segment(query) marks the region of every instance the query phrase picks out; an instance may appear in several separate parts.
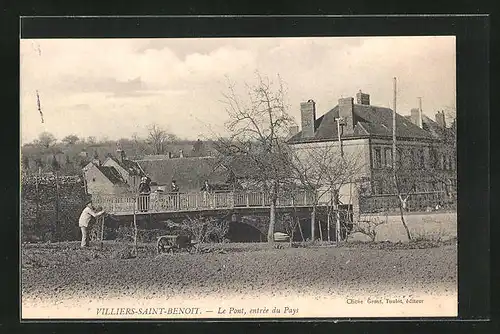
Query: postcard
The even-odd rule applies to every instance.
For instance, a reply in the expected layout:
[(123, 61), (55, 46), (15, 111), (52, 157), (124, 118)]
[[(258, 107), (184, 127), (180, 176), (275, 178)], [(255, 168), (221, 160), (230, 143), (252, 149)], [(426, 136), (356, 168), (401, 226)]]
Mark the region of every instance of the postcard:
[(455, 36), (353, 36), (349, 37), (190, 38), (128, 38), (20, 39), (21, 199), (21, 319), (269, 319), (423, 317), (458, 316), (457, 239), (456, 60)]

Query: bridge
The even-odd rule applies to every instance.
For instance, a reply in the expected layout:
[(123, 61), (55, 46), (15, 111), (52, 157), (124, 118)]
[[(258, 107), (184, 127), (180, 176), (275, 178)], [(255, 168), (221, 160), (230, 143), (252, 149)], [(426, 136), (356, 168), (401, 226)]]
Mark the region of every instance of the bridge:
[[(144, 195), (92, 195), (93, 205), (102, 207), (108, 213), (119, 216), (154, 214), (196, 213), (220, 211), (228, 210), (234, 212), (241, 211), (269, 209), (271, 205), (270, 195), (265, 192), (238, 191), (236, 192), (202, 192), (180, 193), (155, 193), (148, 196)], [(307, 191), (296, 191), (292, 193), (288, 193), (279, 195), (276, 204), (276, 209), (298, 209), (311, 208), (314, 204), (314, 194)], [(323, 196), (317, 204), (319, 206), (325, 206), (329, 203), (326, 198), (328, 196)]]
[[(234, 223), (238, 223), (238, 230), (248, 225), (259, 231), (261, 235), (266, 235), (269, 221), (265, 217), (269, 218), (269, 211), (271, 204), (271, 198), (269, 193), (260, 191), (237, 191), (235, 192), (201, 192), (179, 193), (154, 193), (148, 196), (132, 194), (116, 195), (93, 195), (92, 198), (94, 206), (103, 208), (106, 212), (111, 214), (115, 217), (114, 222), (129, 223), (132, 217), (145, 229), (163, 228), (163, 222), (170, 221), (179, 223), (185, 221), (187, 217), (194, 217), (199, 215), (216, 217)], [(315, 203), (314, 194), (307, 191), (295, 191), (279, 194), (276, 204), (276, 214), (288, 213), (292, 213), (298, 219), (300, 234), (303, 240), (310, 232), (310, 222), (312, 210)], [(316, 203), (316, 228), (320, 236), (330, 234), (330, 226), (327, 222), (327, 208), (331, 203), (328, 194), (323, 194)], [(104, 226), (104, 221), (100, 219), (102, 226)], [(101, 228), (101, 240), (102, 238), (103, 228)], [(251, 232), (247, 231), (245, 235)]]

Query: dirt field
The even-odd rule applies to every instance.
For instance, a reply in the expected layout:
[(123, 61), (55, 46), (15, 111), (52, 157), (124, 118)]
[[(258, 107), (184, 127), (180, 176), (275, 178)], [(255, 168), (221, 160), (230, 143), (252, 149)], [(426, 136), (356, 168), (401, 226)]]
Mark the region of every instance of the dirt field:
[(227, 244), (215, 247), (226, 250), (200, 254), (181, 253), (172, 255), (155, 255), (154, 245), (141, 245), (139, 258), (125, 259), (116, 258), (116, 250), (124, 246), (114, 242), (106, 242), (104, 250), (90, 249), (80, 249), (78, 242), (50, 244), (29, 244), (22, 247), (22, 290), (23, 304), (52, 301), (56, 302), (77, 298), (96, 301), (119, 297), (162, 298), (167, 299), (174, 296), (235, 294), (240, 295), (300, 296), (357, 294), (366, 291), (381, 293), (389, 292), (394, 293), (457, 294), (457, 254), (456, 241), (449, 241), (439, 245), (378, 243), (373, 244), (349, 243), (342, 246), (273, 249), (264, 244)]

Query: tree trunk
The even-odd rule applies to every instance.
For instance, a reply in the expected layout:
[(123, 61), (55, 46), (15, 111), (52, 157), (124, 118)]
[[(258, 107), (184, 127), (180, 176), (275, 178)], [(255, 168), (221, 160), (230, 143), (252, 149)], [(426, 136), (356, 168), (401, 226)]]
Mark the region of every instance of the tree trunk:
[(313, 206), (311, 214), (311, 241), (315, 242), (315, 220), (316, 212), (316, 208), (313, 204)]
[(327, 239), (329, 243), (331, 240), (331, 227), (330, 229), (331, 223), (331, 212), (330, 208), (328, 208), (327, 219), (327, 232), (328, 236)]
[(276, 199), (274, 196), (270, 204), (270, 218), (268, 231), (267, 238), (268, 243), (273, 243), (274, 241), (274, 231), (276, 216)]
[(299, 231), (301, 235), (302, 241), (304, 242), (305, 240), (301, 226), (300, 218), (299, 217), (295, 218), (297, 219), (297, 223), (299, 228)]
[(397, 178), (397, 175), (395, 169), (393, 171), (393, 180), (398, 199), (400, 213), (401, 221), (405, 229), (409, 242), (411, 239), (411, 235), (405, 220), (404, 218), (403, 201)]
[(400, 201), (400, 205), (399, 205), (401, 221), (406, 231), (407, 236), (409, 241), (411, 241), (412, 240), (410, 232), (405, 220), (404, 215), (404, 213), (401, 200)]

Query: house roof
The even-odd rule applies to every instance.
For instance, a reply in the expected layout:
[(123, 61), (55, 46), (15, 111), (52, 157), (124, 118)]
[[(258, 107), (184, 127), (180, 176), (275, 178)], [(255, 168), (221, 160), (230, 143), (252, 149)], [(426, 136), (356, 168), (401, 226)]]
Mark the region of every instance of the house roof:
[(424, 115), (422, 115), (422, 117), (423, 129), (429, 132), (434, 138), (439, 139), (445, 140), (451, 137), (453, 130), (448, 128), (444, 128), (441, 126), (435, 121), (428, 117)]
[(227, 170), (221, 167), (219, 160), (213, 157), (186, 157), (182, 158), (160, 159), (144, 159), (134, 161), (139, 164), (147, 175), (151, 178), (152, 182), (156, 182), (159, 185), (169, 185), (174, 178), (181, 191), (197, 191), (202, 187), (205, 180), (209, 180), (210, 183), (223, 183), (227, 181), (228, 175)]
[[(349, 135), (343, 135), (343, 138), (356, 137), (383, 136), (392, 137), (393, 112), (390, 108), (367, 105), (353, 104), (353, 121), (355, 125), (353, 133)], [(315, 132), (313, 138), (302, 138), (302, 131), (291, 137), (288, 141), (290, 144), (303, 142), (316, 141), (337, 140), (338, 136), (336, 120), (339, 114), (339, 108), (336, 106), (315, 121)], [(396, 137), (402, 138), (433, 139), (432, 135), (428, 132), (420, 128), (405, 117), (396, 113)]]
[(276, 156), (271, 154), (268, 158), (264, 158), (261, 154), (257, 159), (248, 154), (242, 154), (240, 155), (236, 155), (224, 158), (221, 164), (231, 173), (235, 173), (232, 175), (238, 179), (247, 179), (258, 180), (263, 178), (263, 171), (274, 166), (278, 168), (278, 171), (283, 171), (287, 169), (281, 164), (286, 164), (286, 161), (277, 159)]
[(143, 176), (144, 174), (140, 166), (137, 162), (131, 160), (125, 159), (123, 161), (119, 161), (119, 160), (111, 156), (107, 158), (110, 159), (114, 161), (123, 168), (131, 175), (136, 175)]
[(94, 165), (100, 171), (114, 184), (120, 184), (125, 183), (125, 182), (117, 170), (113, 167), (104, 166), (100, 166)]

